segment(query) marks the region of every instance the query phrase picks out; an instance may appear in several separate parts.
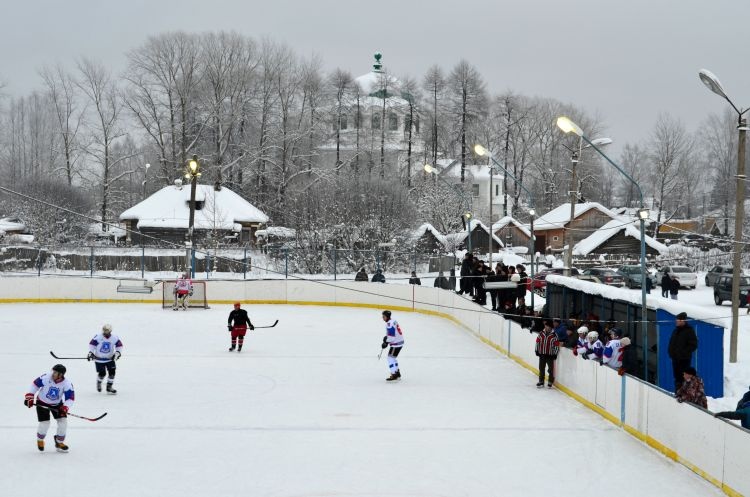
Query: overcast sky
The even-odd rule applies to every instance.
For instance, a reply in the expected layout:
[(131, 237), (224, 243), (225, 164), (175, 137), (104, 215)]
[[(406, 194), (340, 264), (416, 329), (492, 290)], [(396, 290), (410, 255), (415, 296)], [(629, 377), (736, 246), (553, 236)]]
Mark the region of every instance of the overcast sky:
[(423, 76), (425, 69), (436, 62), (448, 70), (463, 57), (479, 68), (492, 94), (511, 89), (518, 93), (550, 97), (580, 106), (603, 119), (609, 136), (616, 142), (615, 153), (625, 144), (646, 141), (659, 111), (666, 111), (681, 119), (693, 131), (708, 113), (723, 111), (724, 102), (705, 88), (697, 77), (698, 69), (706, 68), (717, 74), (738, 107), (750, 107), (750, 45), (746, 34), (750, 13), (750, 2), (743, 0), (425, 0), (419, 1), (291, 0), (130, 0), (123, 3), (105, 0), (51, 0), (21, 1), (5, 0), (0, 25), (0, 45), (3, 52), (0, 75), (11, 95), (22, 95), (41, 85), (37, 72), (42, 65), (60, 62), (73, 68), (75, 58), (85, 56), (101, 60), (118, 72), (125, 67), (125, 52), (142, 44), (151, 35), (174, 30), (194, 32), (232, 30), (255, 37), (268, 35), (293, 47), (301, 55), (320, 54), (328, 70), (338, 66), (359, 75), (369, 71), (373, 52), (382, 51), (384, 64), (397, 76)]

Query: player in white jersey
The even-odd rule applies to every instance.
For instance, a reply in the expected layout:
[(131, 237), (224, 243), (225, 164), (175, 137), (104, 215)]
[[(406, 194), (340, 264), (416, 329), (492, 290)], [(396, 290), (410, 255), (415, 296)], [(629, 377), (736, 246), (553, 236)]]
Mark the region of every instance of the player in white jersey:
[(45, 443), (44, 441), (50, 424), (50, 412), (57, 423), (57, 430), (54, 438), (57, 451), (62, 452), (67, 452), (69, 448), (64, 442), (67, 428), (67, 414), (75, 399), (74, 387), (70, 381), (65, 378), (66, 368), (61, 364), (56, 364), (49, 373), (43, 374), (34, 380), (24, 399), (24, 404), (29, 408), (34, 407), (36, 395), (37, 417), (39, 422), (37, 430), (37, 446), (39, 451), (44, 451)]
[(621, 342), (623, 332), (618, 328), (609, 329), (611, 338), (604, 348), (602, 359), (602, 364), (607, 365), (617, 370), (621, 367), (623, 363), (622, 360), (624, 351), (624, 347)]
[(580, 326), (577, 331), (578, 337), (576, 345), (573, 349), (573, 354), (577, 356), (577, 355), (582, 354), (586, 352), (586, 336), (590, 330), (585, 326)]
[(382, 318), (386, 325), (386, 334), (383, 339), (381, 347), (384, 349), (390, 347), (388, 354), (388, 364), (391, 374), (385, 381), (392, 381), (399, 380), (401, 376), (397, 358), (404, 345), (403, 333), (397, 321), (391, 318), (391, 311), (386, 310), (382, 312)]
[(97, 391), (101, 392), (102, 383), (106, 373), (108, 376), (106, 390), (108, 394), (116, 394), (118, 391), (113, 388), (113, 384), (116, 372), (116, 365), (115, 361), (120, 358), (123, 345), (119, 337), (112, 334), (112, 326), (106, 323), (102, 328), (102, 333), (95, 335), (89, 343), (89, 352), (86, 360), (95, 361), (96, 372), (98, 376), (96, 385)]
[(592, 355), (594, 360), (598, 360), (602, 358), (603, 352), (603, 345), (598, 338), (598, 332), (594, 331), (590, 331), (587, 335), (586, 351), (581, 354), (584, 359), (589, 359)]
[(176, 282), (174, 290), (174, 297), (173, 310), (177, 310), (179, 304), (185, 311), (189, 304), (189, 298), (193, 292), (193, 288), (192, 281), (186, 271)]

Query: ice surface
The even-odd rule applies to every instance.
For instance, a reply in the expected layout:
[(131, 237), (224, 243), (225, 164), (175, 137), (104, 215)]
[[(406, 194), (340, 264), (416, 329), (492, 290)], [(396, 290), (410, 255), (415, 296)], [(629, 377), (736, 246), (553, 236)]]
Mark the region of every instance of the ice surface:
[[(377, 309), (268, 305), (246, 306), (254, 324), (265, 325), (279, 319), (278, 327), (250, 332), (241, 353), (230, 353), (226, 319), (232, 306), (174, 312), (155, 305), (121, 304), (5, 304), (0, 307), (0, 396), (3, 400), (0, 495), (8, 497), (53, 494), (57, 496), (272, 496), (276, 497), (361, 496), (545, 496), (722, 495), (720, 491), (684, 467), (665, 458), (557, 390), (535, 389), (536, 377), (447, 320), (413, 313), (394, 312), (405, 334), (406, 346), (400, 358), (404, 380), (395, 384), (386, 383), (387, 361), (377, 359), (384, 326)], [(95, 392), (94, 365), (84, 360), (63, 361), (76, 388), (75, 413), (88, 416), (107, 411), (109, 415), (96, 423), (70, 418), (68, 436), (70, 453), (38, 452), (35, 446), (36, 415), (22, 405), (23, 394), (33, 379), (57, 362), (48, 352), (85, 357), (88, 341), (108, 321), (126, 345), (117, 372), (117, 397)], [(54, 423), (46, 440), (49, 448)]]

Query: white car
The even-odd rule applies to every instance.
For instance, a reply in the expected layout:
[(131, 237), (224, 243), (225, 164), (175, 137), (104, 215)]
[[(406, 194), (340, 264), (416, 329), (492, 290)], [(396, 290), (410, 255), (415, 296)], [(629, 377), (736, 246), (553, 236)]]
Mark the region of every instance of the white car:
[(686, 287), (692, 289), (696, 289), (698, 277), (696, 273), (690, 268), (686, 266), (666, 266), (661, 268), (661, 272), (667, 271), (670, 277), (675, 276), (679, 282), (681, 287)]

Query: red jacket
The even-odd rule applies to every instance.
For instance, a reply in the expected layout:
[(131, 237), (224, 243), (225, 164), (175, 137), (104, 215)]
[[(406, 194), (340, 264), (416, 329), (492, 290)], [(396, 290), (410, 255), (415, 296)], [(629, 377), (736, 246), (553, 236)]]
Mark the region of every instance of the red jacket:
[(535, 352), (539, 355), (550, 355), (556, 357), (559, 349), (559, 343), (553, 330), (542, 330), (539, 334), (536, 340)]

